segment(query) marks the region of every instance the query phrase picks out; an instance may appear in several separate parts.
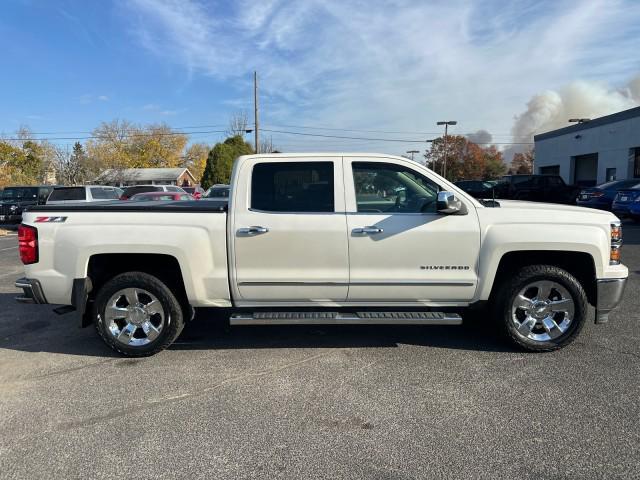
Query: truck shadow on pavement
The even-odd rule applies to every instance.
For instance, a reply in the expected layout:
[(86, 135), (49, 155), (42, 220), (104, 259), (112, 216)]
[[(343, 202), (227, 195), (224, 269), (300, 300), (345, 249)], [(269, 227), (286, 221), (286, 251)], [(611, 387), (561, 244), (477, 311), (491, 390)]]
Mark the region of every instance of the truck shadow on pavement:
[[(197, 318), (186, 325), (181, 335), (168, 351), (284, 348), (393, 348), (399, 345), (408, 345), (477, 351), (510, 352), (515, 350), (501, 341), (487, 318), (474, 318), (474, 323), (457, 326), (365, 325), (263, 326), (229, 326), (224, 316), (215, 317), (210, 315)], [(0, 349), (30, 352), (43, 352), (102, 357), (116, 357), (120, 356), (105, 345), (92, 327), (80, 328), (72, 315), (56, 315), (50, 306), (17, 304), (14, 299), (15, 293), (1, 293), (0, 298)]]

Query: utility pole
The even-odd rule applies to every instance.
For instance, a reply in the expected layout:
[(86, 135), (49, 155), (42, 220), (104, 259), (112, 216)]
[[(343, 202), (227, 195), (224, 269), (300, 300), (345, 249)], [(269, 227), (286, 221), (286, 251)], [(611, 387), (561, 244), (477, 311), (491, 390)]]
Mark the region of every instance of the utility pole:
[(411, 154), (411, 160), (414, 161), (414, 154), (419, 153), (419, 151), (417, 150), (411, 150), (406, 152), (407, 154)]
[(446, 171), (448, 152), (448, 145), (447, 141), (448, 133), (448, 125), (456, 125), (458, 121), (438, 121), (437, 125), (445, 125), (444, 144), (444, 160), (442, 170), (442, 176), (446, 179)]
[(258, 91), (258, 86), (257, 71), (254, 71), (254, 124), (255, 146), (255, 153), (259, 153), (259, 122)]

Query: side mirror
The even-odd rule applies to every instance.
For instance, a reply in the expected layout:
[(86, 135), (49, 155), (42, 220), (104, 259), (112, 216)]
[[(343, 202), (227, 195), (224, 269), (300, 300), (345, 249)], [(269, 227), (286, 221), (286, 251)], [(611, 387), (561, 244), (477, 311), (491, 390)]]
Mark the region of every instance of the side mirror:
[(453, 192), (447, 191), (442, 191), (438, 193), (437, 200), (437, 212), (445, 214), (454, 214), (458, 213), (463, 214), (467, 213), (465, 205), (457, 198)]

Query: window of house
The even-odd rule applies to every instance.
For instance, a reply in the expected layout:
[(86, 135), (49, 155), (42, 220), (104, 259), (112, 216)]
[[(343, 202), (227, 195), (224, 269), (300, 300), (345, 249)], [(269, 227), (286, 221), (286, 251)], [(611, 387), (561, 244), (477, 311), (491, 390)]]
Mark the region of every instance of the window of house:
[(435, 183), (413, 170), (399, 165), (376, 162), (352, 162), (357, 208), (357, 212), (374, 213), (388, 212), (393, 213), (435, 213), (437, 208), (437, 194), (440, 189)]
[(273, 212), (333, 212), (335, 208), (334, 199), (334, 169), (333, 162), (307, 162), (285, 162), (263, 163), (256, 164), (253, 169), (251, 185), (251, 209)]

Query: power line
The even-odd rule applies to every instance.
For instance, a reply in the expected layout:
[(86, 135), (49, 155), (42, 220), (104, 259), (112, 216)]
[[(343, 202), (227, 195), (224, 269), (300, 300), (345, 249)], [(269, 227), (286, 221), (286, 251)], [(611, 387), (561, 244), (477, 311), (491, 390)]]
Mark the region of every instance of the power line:
[[(410, 139), (370, 137), (335, 135), (262, 128), (263, 131), (279, 134), (321, 138), (399, 143), (427, 143), (428, 139)], [(101, 139), (110, 139), (114, 136), (104, 135), (94, 135), (87, 131), (77, 132), (47, 132), (31, 133), (31, 135), (50, 135), (76, 133), (86, 134), (84, 136), (58, 137), (20, 138), (0, 138), (0, 140), (10, 141), (45, 140), (78, 140)], [(119, 138), (161, 136), (196, 135), (216, 133), (226, 133), (226, 130), (202, 130), (200, 131), (180, 131), (145, 133), (123, 133), (115, 136)], [(394, 133), (385, 131), (328, 128), (304, 126), (292, 127), (289, 128), (306, 128), (310, 129), (315, 128), (321, 130), (365, 132), (386, 133)], [(533, 142), (472, 142), (481, 145), (533, 145)], [(199, 126), (172, 127), (172, 130), (197, 128), (218, 127), (221, 125)], [(440, 132), (414, 132), (415, 134), (436, 135), (440, 135)], [(397, 133), (410, 133), (408, 132), (394, 132)]]
[(226, 130), (209, 130), (207, 131), (179, 132), (166, 132), (144, 133), (124, 133), (116, 135), (93, 135), (81, 137), (51, 137), (29, 138), (0, 138), (0, 140), (11, 141), (26, 141), (33, 140), (31, 141), (52, 140), (77, 140), (100, 139), (110, 139), (117, 138), (115, 139), (134, 137), (162, 136), (193, 135), (198, 134), (221, 133), (226, 133)]
[[(337, 131), (352, 132), (371, 133), (394, 134), (428, 135), (439, 135), (442, 133), (440, 132), (410, 131), (392, 131), (374, 130), (358, 129), (342, 128), (318, 126), (300, 125), (269, 124), (270, 126), (275, 127), (318, 130)], [(515, 137), (519, 135), (496, 133), (488, 132), (492, 136), (511, 137)], [(464, 136), (475, 135), (479, 132), (475, 132), (461, 133), (459, 134)], [(482, 131), (486, 129), (478, 129)]]
[[(290, 135), (340, 139), (373, 141), (386, 142), (413, 143), (428, 143), (427, 139), (423, 140), (411, 139), (381, 138), (360, 137), (342, 136), (336, 135), (318, 134), (280, 130), (262, 128), (262, 131)], [(477, 144), (492, 145), (533, 145), (533, 142), (472, 142)]]

